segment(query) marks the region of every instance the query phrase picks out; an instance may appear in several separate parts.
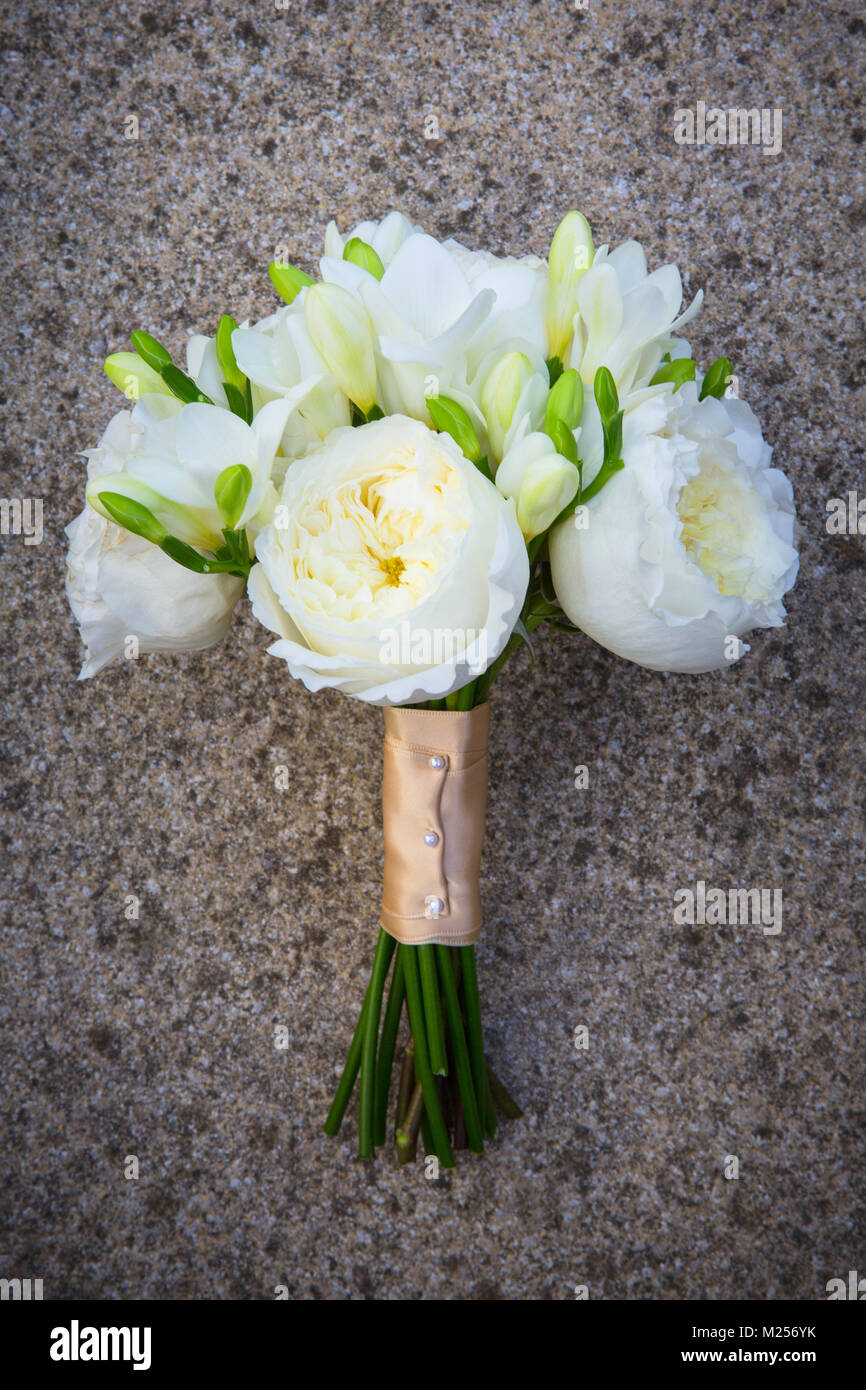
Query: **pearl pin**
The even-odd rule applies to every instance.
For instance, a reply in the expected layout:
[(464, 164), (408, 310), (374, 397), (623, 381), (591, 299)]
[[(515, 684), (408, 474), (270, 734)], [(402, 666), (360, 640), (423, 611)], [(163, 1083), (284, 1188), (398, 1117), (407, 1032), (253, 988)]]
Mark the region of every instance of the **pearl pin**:
[(436, 896), (428, 895), (425, 899), (425, 917), (430, 918), (436, 918), (444, 909), (444, 903), (442, 899)]
[(423, 840), (425, 845), (432, 847), (436, 846), (439, 841), (439, 835), (435, 832), (429, 831), (424, 834)]
[(429, 762), (429, 766), (431, 769), (438, 770), (445, 766), (445, 758), (439, 755), (430, 756)]

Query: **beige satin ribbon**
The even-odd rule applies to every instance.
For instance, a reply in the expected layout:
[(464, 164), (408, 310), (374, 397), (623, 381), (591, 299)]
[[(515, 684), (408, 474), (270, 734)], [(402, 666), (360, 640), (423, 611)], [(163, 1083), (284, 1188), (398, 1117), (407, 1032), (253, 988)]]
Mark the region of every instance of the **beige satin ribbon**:
[(382, 796), (385, 849), (381, 926), (400, 942), (414, 945), (432, 943), (467, 945), (477, 941), (481, 927), (480, 869), (487, 791), (489, 703), (468, 711), (435, 711), (385, 707), (384, 779)]

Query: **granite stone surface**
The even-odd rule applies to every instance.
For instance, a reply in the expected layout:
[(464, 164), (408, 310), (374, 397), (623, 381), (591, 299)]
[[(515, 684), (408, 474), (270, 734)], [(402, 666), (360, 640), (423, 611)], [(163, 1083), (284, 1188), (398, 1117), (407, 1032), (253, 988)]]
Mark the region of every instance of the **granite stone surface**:
[[(827, 535), (826, 500), (863, 487), (864, 17), (855, 3), (528, 3), (199, 3), (74, 0), (51, 8), (7, 2), (1, 19), (4, 252), (2, 496), (44, 499), (43, 543), (3, 534), (2, 1204), (2, 1277), (43, 1277), (46, 1298), (268, 1299), (282, 1283), (294, 1299), (572, 1299), (579, 1284), (595, 1299), (821, 1299), (829, 1279), (866, 1268), (864, 1172), (864, 535)], [(438, 1183), (386, 1156), (356, 1161), (354, 1118), (335, 1141), (320, 1132), (362, 997), (376, 931), (381, 859), (381, 711), (292, 684), (244, 602), (224, 644), (195, 656), (141, 657), (77, 684), (81, 650), (63, 592), (65, 526), (82, 507), (85, 449), (123, 402), (99, 367), (135, 327), (147, 327), (179, 354), (190, 330), (213, 332), (220, 312), (257, 318), (277, 307), (265, 268), (277, 249), (312, 271), (329, 216), (344, 229), (396, 206), (433, 232), (504, 253), (545, 252), (562, 212), (580, 206), (602, 243), (639, 237), (653, 266), (678, 261), (688, 298), (703, 285), (706, 308), (688, 332), (704, 365), (725, 351), (795, 487), (804, 537), (787, 629), (755, 635), (750, 654), (724, 675), (665, 677), (625, 664), (582, 637), (536, 641), (536, 664), (516, 658), (495, 688), (480, 971), (490, 1056), (526, 1112), (481, 1160), (467, 1155)], [(698, 882), (783, 890), (784, 928), (674, 926), (673, 894)], [(782, 150), (676, 144), (673, 112), (696, 105), (782, 109)]]

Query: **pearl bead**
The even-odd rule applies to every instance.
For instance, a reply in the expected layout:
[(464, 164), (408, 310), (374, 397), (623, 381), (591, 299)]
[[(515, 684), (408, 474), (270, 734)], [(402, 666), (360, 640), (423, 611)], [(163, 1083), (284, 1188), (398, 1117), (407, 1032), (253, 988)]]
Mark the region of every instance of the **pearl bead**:
[(433, 847), (437, 845), (439, 841), (439, 835), (435, 832), (429, 831), (424, 834), (424, 844), (430, 847)]
[(429, 766), (431, 769), (438, 770), (445, 766), (445, 758), (439, 755), (430, 756), (429, 762)]
[(444, 903), (441, 898), (430, 895), (425, 900), (425, 917), (431, 918), (436, 917), (444, 910)]

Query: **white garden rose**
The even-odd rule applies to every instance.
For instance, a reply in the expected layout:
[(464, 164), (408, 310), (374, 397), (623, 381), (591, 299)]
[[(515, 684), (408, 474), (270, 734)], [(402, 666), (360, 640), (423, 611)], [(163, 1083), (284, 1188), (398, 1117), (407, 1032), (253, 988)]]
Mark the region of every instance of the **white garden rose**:
[[(91, 677), (114, 658), (139, 652), (196, 650), (211, 646), (222, 638), (231, 623), (233, 610), (243, 592), (244, 580), (224, 574), (200, 575), (187, 570), (149, 542), (126, 531), (88, 507), (65, 529), (68, 537), (66, 592), (87, 653), (79, 678)], [(139, 442), (143, 429), (126, 410), (112, 419), (98, 448), (89, 452), (89, 476), (94, 482), (104, 473), (117, 477)]]
[(274, 518), (257, 539), (258, 560), (247, 581), (254, 614), (280, 638), (268, 650), (286, 661), (292, 674), (313, 691), (330, 686), (371, 703), (397, 705), (445, 697), (482, 672), (502, 651), (518, 619), (528, 582), (528, 557), (513, 506), (462, 454), (450, 436), (433, 432), (420, 422), (398, 414), (357, 428), (339, 429), (321, 446), (289, 466)]
[[(747, 649), (738, 639), (755, 628), (782, 626), (786, 614), (782, 599), (795, 580), (798, 567), (793, 491), (784, 473), (770, 466), (771, 450), (763, 440), (758, 419), (743, 401), (710, 397), (699, 403), (696, 384), (688, 383), (675, 393), (664, 385), (634, 397), (623, 418), (623, 469), (615, 473), (587, 505), (588, 518), (564, 520), (552, 533), (549, 544), (553, 583), (560, 603), (570, 619), (596, 641), (622, 657), (652, 669), (695, 673), (726, 667)], [(595, 427), (594, 402), (587, 402), (579, 438), (587, 483), (601, 464), (601, 429)]]

